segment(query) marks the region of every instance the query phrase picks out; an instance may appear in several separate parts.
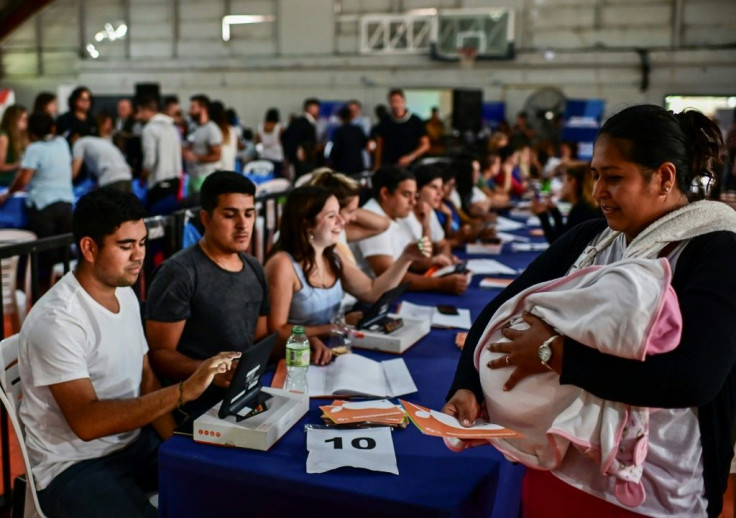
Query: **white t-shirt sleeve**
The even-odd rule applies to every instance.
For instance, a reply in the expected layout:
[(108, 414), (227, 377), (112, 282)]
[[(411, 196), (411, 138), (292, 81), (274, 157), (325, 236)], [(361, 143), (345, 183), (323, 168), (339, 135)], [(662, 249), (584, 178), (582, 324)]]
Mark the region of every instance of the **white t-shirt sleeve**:
[(153, 126), (152, 124), (148, 124), (143, 129), (141, 137), (141, 142), (143, 158), (142, 168), (151, 173), (156, 163), (156, 137)]
[(84, 138), (80, 138), (74, 143), (72, 153), (74, 159), (83, 159), (85, 151), (85, 142), (86, 142)]
[(482, 202), (487, 200), (487, 196), (481, 189), (476, 186), (474, 186), (472, 190), (471, 203), (472, 204), (473, 203)]
[(40, 387), (90, 377), (86, 358), (87, 354), (85, 345), (87, 340), (86, 334), (80, 322), (66, 315), (56, 315), (52, 317), (45, 317), (39, 320), (26, 337), (28, 344), (28, 358), (34, 386)]
[(39, 146), (41, 144), (33, 143), (28, 146), (23, 155), (21, 163), (21, 168), (35, 170), (39, 168), (41, 150)]
[(221, 131), (216, 124), (213, 123), (208, 125), (208, 131), (207, 135), (206, 140), (208, 146), (218, 146), (223, 144), (223, 136)]
[(392, 252), (394, 247), (392, 240), (392, 231), (393, 224), (386, 231), (371, 237), (361, 240), (356, 243), (361, 255), (365, 258), (372, 256), (384, 255), (393, 256)]
[(140, 314), (140, 305), (137, 297), (132, 289), (133, 288), (126, 288), (122, 290), (119, 288), (118, 293), (122, 291), (127, 299), (126, 303), (130, 305), (130, 313), (137, 315), (136, 322), (139, 333), (139, 340), (137, 345), (140, 347), (140, 357), (148, 353), (149, 348), (143, 327), (142, 318)]
[(432, 211), (430, 215), (430, 227), (431, 239), (434, 244), (445, 239), (445, 232), (435, 211)]

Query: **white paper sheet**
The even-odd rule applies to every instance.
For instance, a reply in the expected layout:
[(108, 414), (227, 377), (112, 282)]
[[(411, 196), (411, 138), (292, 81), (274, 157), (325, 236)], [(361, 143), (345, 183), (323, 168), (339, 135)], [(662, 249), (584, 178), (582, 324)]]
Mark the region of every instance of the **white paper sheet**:
[(309, 453), (306, 462), (306, 473), (321, 473), (342, 467), (352, 467), (391, 473), (397, 475), (399, 474), (391, 432), (387, 426), (375, 428), (351, 430), (323, 429), (308, 428), (307, 433), (307, 449)]
[(516, 241), (517, 242), (526, 242), (531, 241), (529, 237), (512, 234), (505, 232), (497, 232), (496, 237), (500, 238), (503, 243), (512, 242)]
[(492, 275), (496, 274), (507, 275), (516, 275), (517, 271), (493, 259), (470, 259), (467, 263), (467, 268), (475, 274), (480, 275)]
[(310, 397), (321, 397), (334, 395), (353, 396), (394, 397), (416, 392), (417, 389), (403, 359), (398, 358), (381, 362), (375, 361), (358, 354), (340, 355), (333, 363), (325, 366), (310, 365), (307, 372), (308, 390)]
[(545, 242), (539, 243), (512, 243), (512, 250), (516, 252), (527, 252), (542, 251), (546, 250), (549, 246), (549, 244)]
[(430, 319), (433, 327), (459, 328), (468, 330), (472, 325), (472, 323), (469, 309), (458, 308), (458, 315), (446, 315), (439, 312), (435, 307), (418, 305), (407, 301), (403, 301), (397, 314), (400, 318), (412, 318), (425, 320)]
[(500, 216), (495, 220), (495, 227), (497, 231), (513, 231), (522, 229), (525, 226), (524, 223), (519, 222)]

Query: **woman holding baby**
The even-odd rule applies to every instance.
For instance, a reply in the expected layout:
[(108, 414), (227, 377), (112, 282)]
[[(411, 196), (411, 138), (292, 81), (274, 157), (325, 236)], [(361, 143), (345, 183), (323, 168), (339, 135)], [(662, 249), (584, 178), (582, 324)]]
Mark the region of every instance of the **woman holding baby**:
[[(641, 467), (638, 493), (621, 496), (620, 480), (605, 471), (595, 457), (601, 453), (578, 446), (567, 448), (554, 465), (528, 469), (522, 488), (523, 517), (719, 516), (733, 450), (731, 437), (736, 405), (736, 212), (717, 202), (695, 200), (718, 170), (723, 142), (718, 126), (696, 110), (674, 114), (654, 105), (632, 106), (608, 119), (596, 139), (591, 167), (595, 182), (593, 195), (605, 218), (582, 223), (558, 239), (524, 273), (485, 308), (470, 331), (444, 411), (469, 426), (498, 400), (547, 375), (550, 390), (567, 385), (581, 389), (583, 397), (594, 397), (635, 410), (647, 409), (647, 425), (637, 433), (647, 437), (647, 448), (635, 448)], [(579, 342), (532, 313), (519, 313), (524, 325), (507, 326), (493, 334), (486, 329), (503, 304), (537, 285), (599, 267), (608, 267), (629, 260), (666, 258), (672, 287), (679, 304), (677, 340), (667, 351), (632, 359), (601, 351), (597, 344)], [(614, 305), (620, 323), (636, 316), (634, 307)], [(602, 335), (616, 330), (600, 328)], [(493, 358), (486, 362), (477, 363), (478, 358)]]

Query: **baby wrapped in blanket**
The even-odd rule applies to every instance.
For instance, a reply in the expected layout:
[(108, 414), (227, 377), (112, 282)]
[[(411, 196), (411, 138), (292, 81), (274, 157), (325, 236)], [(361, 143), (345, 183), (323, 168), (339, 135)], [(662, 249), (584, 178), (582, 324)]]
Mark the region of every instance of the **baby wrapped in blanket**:
[[(510, 372), (506, 369), (491, 370), (486, 364), (503, 355), (487, 350), (490, 343), (507, 341), (500, 332), (506, 326), (525, 330), (528, 326), (520, 317), (525, 310), (542, 319), (560, 334), (607, 354), (642, 361), (649, 355), (670, 351), (679, 344), (682, 322), (677, 297), (670, 284), (672, 274), (668, 260), (663, 259), (626, 259), (607, 266), (593, 266), (577, 270), (564, 277), (532, 286), (504, 303), (489, 322), (475, 351), (475, 365), (478, 370), (490, 421), (515, 430), (525, 435), (523, 439), (491, 439), (491, 443), (508, 458), (536, 469), (551, 470), (557, 467), (571, 444), (600, 464), (601, 473), (617, 477), (615, 495), (624, 505), (638, 506), (646, 497), (641, 482), (642, 466), (647, 452), (649, 409), (603, 400), (572, 385), (560, 385), (558, 374), (550, 372), (524, 378), (511, 392), (501, 390)], [(460, 449), (471, 444), (448, 444), (452, 449)]]

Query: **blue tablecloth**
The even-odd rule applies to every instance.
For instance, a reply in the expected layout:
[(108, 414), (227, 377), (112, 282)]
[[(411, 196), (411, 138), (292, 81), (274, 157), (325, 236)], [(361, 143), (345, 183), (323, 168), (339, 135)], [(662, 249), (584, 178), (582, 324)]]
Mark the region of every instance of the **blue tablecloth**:
[(7, 200), (6, 203), (0, 206), (0, 228), (9, 228), (20, 229), (27, 228), (28, 222), (27, 209), (25, 205), (26, 199), (25, 193), (14, 195)]
[[(0, 206), (0, 228), (11, 228), (22, 229), (27, 228), (28, 222), (27, 208), (25, 204), (27, 196), (26, 192), (18, 192), (11, 196), (4, 205)], [(95, 180), (87, 179), (77, 185), (73, 186), (74, 197), (77, 200), (82, 196), (93, 190), (96, 186)], [(133, 182), (133, 192), (145, 203), (146, 190), (145, 186), (141, 186), (136, 179)]]
[[(350, 468), (344, 468), (322, 474), (307, 474), (305, 468), (307, 453), (304, 423), (321, 423), (318, 406), (326, 400), (312, 400), (309, 413), (267, 452), (227, 448), (195, 443), (191, 438), (176, 436), (163, 444), (160, 451), (159, 516), (164, 517), (216, 516), (221, 517), (257, 516), (382, 517), (472, 517), (517, 518), (519, 514), (521, 481), (525, 468), (507, 462), (493, 447), (481, 447), (454, 454), (445, 447), (441, 439), (422, 435), (413, 425), (393, 433), (399, 476)], [(456, 330), (433, 329), (431, 333), (403, 354), (405, 360), (419, 390), (405, 399), (436, 409), (442, 406), (460, 354), (454, 343)], [(409, 292), (404, 299), (421, 304), (449, 304), (470, 309), (473, 319), (499, 290), (482, 289), (477, 285), (483, 276), (475, 276), (468, 291), (461, 296)], [(525, 267), (537, 255), (532, 253), (507, 253), (495, 258), (516, 269)], [(375, 359), (390, 359), (392, 355), (363, 351), (355, 351)]]

